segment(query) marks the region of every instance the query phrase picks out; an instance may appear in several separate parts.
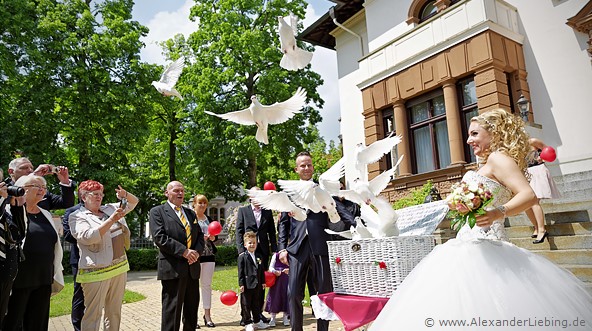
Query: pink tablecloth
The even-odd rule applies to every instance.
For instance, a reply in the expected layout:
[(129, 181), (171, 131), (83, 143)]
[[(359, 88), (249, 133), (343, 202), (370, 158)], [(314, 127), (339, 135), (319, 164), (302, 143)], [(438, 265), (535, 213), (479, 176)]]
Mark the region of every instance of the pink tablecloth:
[(367, 297), (350, 295), (335, 294), (333, 291), (329, 293), (321, 294), (318, 295), (319, 299), (333, 311), (339, 318), (342, 322), (346, 331), (350, 331), (372, 322), (378, 315), (388, 301), (388, 298)]

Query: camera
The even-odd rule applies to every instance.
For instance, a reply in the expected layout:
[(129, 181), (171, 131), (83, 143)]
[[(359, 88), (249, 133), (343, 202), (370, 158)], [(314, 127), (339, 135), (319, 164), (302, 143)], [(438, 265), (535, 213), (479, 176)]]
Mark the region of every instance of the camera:
[(59, 172), (59, 167), (54, 165), (50, 165), (50, 168), (49, 173), (56, 174), (60, 173)]
[(122, 198), (120, 202), (119, 208), (123, 209), (124, 211), (127, 207), (128, 201), (126, 198)]
[(9, 196), (19, 197), (24, 195), (25, 194), (25, 190), (22, 187), (16, 186), (11, 185), (11, 178), (6, 178), (3, 182), (7, 184), (7, 192)]

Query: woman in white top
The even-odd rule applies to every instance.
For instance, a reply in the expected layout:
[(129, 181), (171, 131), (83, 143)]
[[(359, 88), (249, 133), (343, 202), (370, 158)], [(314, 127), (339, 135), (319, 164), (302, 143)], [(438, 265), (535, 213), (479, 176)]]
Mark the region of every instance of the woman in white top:
[(197, 221), (204, 235), (205, 243), (204, 250), (199, 259), (201, 268), (200, 277), (201, 296), (204, 312), (203, 320), (206, 327), (215, 327), (215, 325), (212, 321), (211, 316), (212, 289), (211, 285), (215, 268), (215, 254), (217, 250), (214, 244), (218, 237), (216, 236), (209, 235), (208, 228), (209, 224), (213, 221), (205, 214), (208, 206), (208, 200), (204, 195), (198, 194), (192, 199), (192, 206), (197, 216)]

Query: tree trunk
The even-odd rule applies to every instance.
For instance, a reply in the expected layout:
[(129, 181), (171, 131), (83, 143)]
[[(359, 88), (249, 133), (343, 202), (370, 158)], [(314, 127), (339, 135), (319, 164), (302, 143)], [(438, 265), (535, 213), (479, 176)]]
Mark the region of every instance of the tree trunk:
[(257, 157), (256, 155), (252, 155), (248, 157), (248, 187), (249, 189), (257, 185)]
[(169, 174), (169, 181), (176, 181), (175, 165), (176, 161), (176, 144), (175, 142), (178, 136), (178, 125), (176, 117), (176, 113), (174, 110), (171, 114), (169, 124), (170, 122), (169, 133), (169, 158), (168, 162)]

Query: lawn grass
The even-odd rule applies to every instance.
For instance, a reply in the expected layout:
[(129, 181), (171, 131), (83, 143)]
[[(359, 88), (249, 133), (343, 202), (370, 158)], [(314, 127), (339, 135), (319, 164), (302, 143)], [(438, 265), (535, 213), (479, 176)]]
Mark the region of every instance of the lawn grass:
[[(232, 290), (239, 293), (238, 278), (238, 273), (237, 266), (216, 266), (214, 276), (213, 275), (212, 288), (215, 290), (222, 291)], [(308, 292), (308, 288), (305, 288), (305, 297), (303, 301), (305, 306), (310, 306), (310, 297)], [(220, 298), (214, 298), (214, 300), (219, 299)]]
[[(71, 313), (71, 305), (73, 293), (73, 280), (71, 275), (64, 276), (65, 286), (63, 290), (56, 295), (51, 297), (50, 308), (50, 317), (54, 317), (69, 314)], [(126, 289), (123, 300), (123, 303), (130, 303), (139, 301), (145, 299), (145, 296), (139, 293), (127, 290)]]

